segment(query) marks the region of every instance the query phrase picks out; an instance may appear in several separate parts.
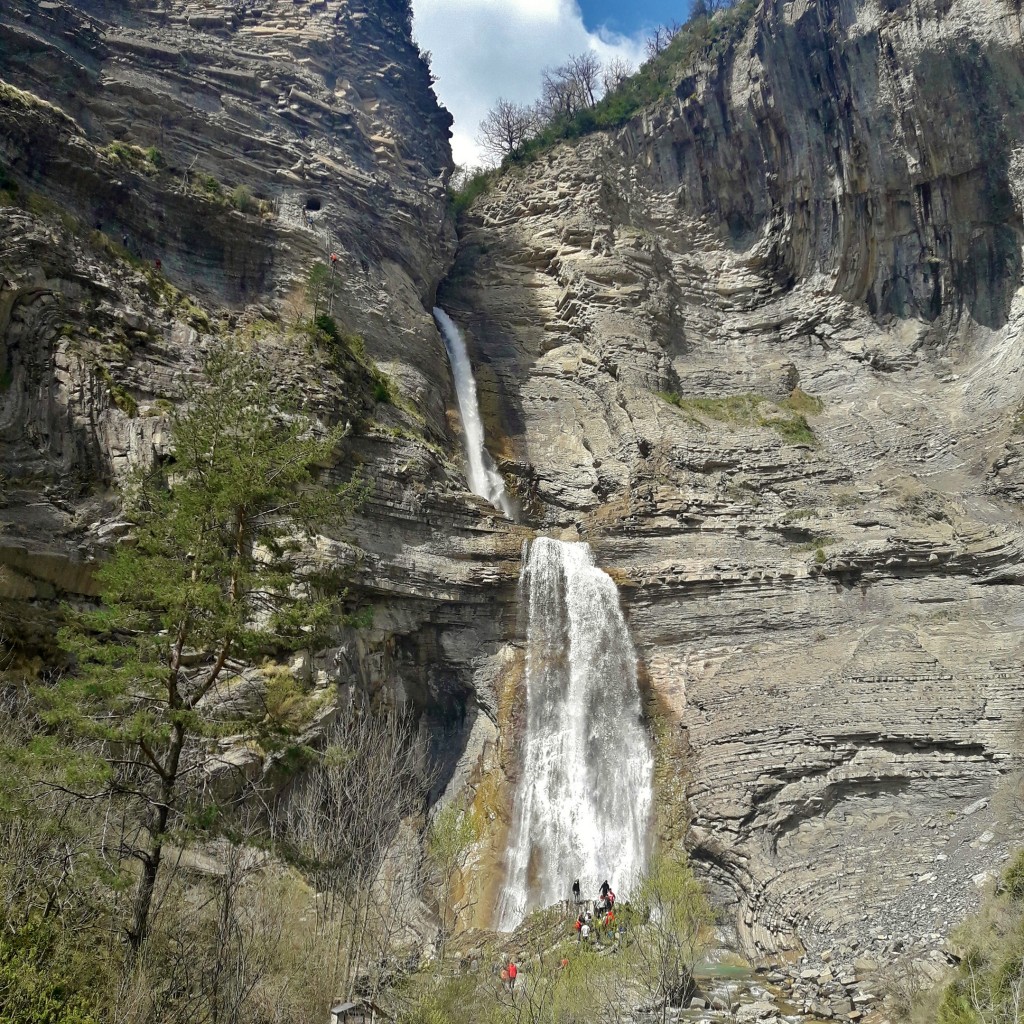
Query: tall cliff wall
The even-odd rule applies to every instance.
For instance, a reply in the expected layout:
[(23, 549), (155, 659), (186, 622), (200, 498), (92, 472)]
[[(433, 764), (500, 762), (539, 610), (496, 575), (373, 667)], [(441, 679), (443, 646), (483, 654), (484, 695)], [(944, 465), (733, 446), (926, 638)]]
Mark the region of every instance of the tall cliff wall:
[[(166, 446), (167, 416), (215, 335), (232, 334), (263, 352), (284, 384), (301, 390), (310, 413), (353, 426), (339, 474), (361, 467), (371, 494), (345, 536), (323, 539), (321, 555), (354, 567), (354, 597), (375, 613), (373, 629), (340, 634), (337, 647), (295, 663), (309, 686), (383, 689), (415, 703), (438, 736), (437, 752), (450, 772), (476, 715), (471, 669), (500, 650), (510, 629), (493, 602), (517, 572), (518, 541), (508, 543), (464, 486), (447, 364), (429, 309), (456, 250), (445, 187), (451, 168), (447, 113), (436, 104), (426, 64), (411, 39), (410, 10), (405, 0), (207, 4), (170, 0), (125, 3), (12, 0), (0, 14), (0, 280), (0, 454), (4, 530), (0, 531), (0, 633), (24, 653), (52, 658), (57, 603), (94, 594), (91, 568), (129, 527), (120, 520), (117, 486), (126, 471)], [(366, 359), (337, 358), (296, 327), (309, 269), (335, 252), (341, 257), (323, 299), (345, 334), (361, 336)], [(368, 360), (389, 377), (393, 401), (375, 402)], [(236, 752), (247, 775), (260, 770), (258, 755)]]
[[(562, 146), (501, 180), (472, 210), (440, 299), (470, 333), (493, 450), (523, 501), (529, 525), (515, 528), (465, 492), (446, 359), (427, 310), (456, 253), (443, 187), (450, 165), (445, 129), (401, 2), (186, 4), (10, 1), (0, 15), (0, 143), (0, 461), (4, 470), (0, 578), (4, 630), (28, 652), (48, 652), (56, 600), (92, 594), (90, 567), (122, 533), (115, 484), (127, 467), (165, 445), (166, 415), (214, 334), (232, 330), (260, 348), (320, 417), (354, 424), (341, 472), (362, 464), (372, 494), (346, 537), (323, 538), (321, 554), (354, 566), (356, 592), (374, 611), (374, 626), (292, 666), (311, 686), (387, 688), (422, 708), (446, 772), (474, 786), (485, 769), (514, 774), (515, 586), (521, 540), (535, 529), (586, 537), (620, 584), (654, 705), (670, 724), (679, 758), (666, 769), (688, 780), (692, 851), (736, 909), (741, 939), (752, 952), (828, 945), (935, 950), (1015, 835), (999, 821), (997, 793), (1019, 757), (1022, 677), (1022, 238), (1024, 115), (1020, 10), (1013, 3), (823, 2), (760, 5), (738, 45), (679, 82), (672, 96), (619, 131)], [(333, 312), (395, 383), (396, 402), (374, 403), (363, 364), (333, 361), (292, 329), (303, 277), (333, 249), (341, 255)], [(491, 857), (500, 853), (501, 793), (481, 785), (475, 794), (497, 821)], [(227, 201), (243, 185), (263, 206)]]
[(976, 901), (983, 873), (998, 864), (1020, 823), (999, 821), (997, 795), (1020, 758), (1024, 670), (1020, 472), (1024, 305), (1021, 283), (1024, 201), (1024, 84), (1021, 9), (1009, 2), (769, 2), (759, 5), (738, 45), (684, 77), (667, 100), (618, 131), (567, 144), (504, 176), (471, 210), (442, 300), (471, 335), (492, 433), (537, 525), (583, 535), (620, 582), (655, 700), (670, 714), (685, 751), (676, 767), (689, 777), (693, 853), (737, 900), (740, 935), (749, 948), (767, 952), (798, 947), (912, 948), (924, 955)]

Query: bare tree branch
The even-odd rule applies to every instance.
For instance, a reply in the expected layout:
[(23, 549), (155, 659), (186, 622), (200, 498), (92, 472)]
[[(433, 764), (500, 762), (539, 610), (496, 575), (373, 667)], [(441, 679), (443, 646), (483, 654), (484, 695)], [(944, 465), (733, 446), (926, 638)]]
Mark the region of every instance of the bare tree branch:
[(535, 113), (532, 108), (518, 104), (500, 97), (495, 106), (491, 108), (479, 125), (478, 141), (487, 152), (498, 160), (517, 151), (521, 145), (535, 133), (537, 125)]

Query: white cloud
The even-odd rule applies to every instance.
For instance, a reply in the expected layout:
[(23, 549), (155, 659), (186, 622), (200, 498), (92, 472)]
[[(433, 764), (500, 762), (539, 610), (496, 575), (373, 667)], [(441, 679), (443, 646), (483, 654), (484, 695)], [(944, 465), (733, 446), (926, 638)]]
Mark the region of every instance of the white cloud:
[(456, 163), (474, 165), (485, 162), (475, 139), (479, 123), (499, 97), (527, 104), (538, 98), (542, 68), (562, 63), (571, 54), (594, 49), (603, 60), (618, 55), (638, 65), (642, 58), (642, 39), (587, 31), (576, 0), (413, 0), (415, 36), (423, 49), (432, 53), (432, 68), (438, 80), (434, 89), (455, 118), (453, 149)]

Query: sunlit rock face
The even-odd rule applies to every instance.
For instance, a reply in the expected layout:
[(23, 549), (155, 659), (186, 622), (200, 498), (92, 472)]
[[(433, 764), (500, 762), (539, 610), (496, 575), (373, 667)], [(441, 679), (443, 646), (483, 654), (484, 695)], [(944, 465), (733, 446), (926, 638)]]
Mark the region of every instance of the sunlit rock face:
[[(297, 669), (312, 687), (357, 688), (416, 704), (434, 744), (440, 788), (465, 793), (494, 820), (480, 885), (500, 890), (523, 734), (513, 708), (525, 685), (526, 636), (516, 614), (521, 545), (534, 531), (585, 540), (619, 587), (649, 706), (669, 719), (680, 755), (661, 775), (687, 781), (696, 862), (735, 909), (740, 939), (751, 952), (835, 944), (937, 946), (1013, 838), (1000, 821), (1000, 787), (1018, 751), (1022, 684), (1023, 304), (1020, 288), (1024, 178), (1020, 10), (1011, 2), (762, 3), (737, 43), (681, 82), (663, 103), (616, 132), (561, 147), (501, 182), (470, 211), (458, 260), (446, 196), (448, 117), (436, 105), (401, 2), (267, 3), (211, 13), (208, 5), (9, 0), (0, 11), (0, 76), (31, 97), (0, 102), (0, 161), (34, 206), (0, 208), (0, 497), (0, 626), (33, 652), (48, 650), (58, 601), (95, 595), (89, 565), (125, 532), (114, 487), (128, 467), (166, 449), (168, 412), (216, 332), (235, 331), (259, 344), (316, 416), (354, 426), (334, 474), (361, 467), (369, 493), (350, 530), (310, 554), (352, 566), (352, 594), (373, 612), (373, 624), (302, 660)], [(455, 391), (430, 309), (436, 299), (464, 329), (489, 448), (524, 511), (520, 527), (467, 491)], [(334, 250), (340, 258), (326, 301), (344, 335), (356, 335), (396, 387), (395, 402), (374, 399), (362, 369), (294, 331), (307, 270)], [(241, 185), (268, 207), (246, 212), (226, 199)]]
[(740, 940), (752, 951), (851, 944), (931, 948), (967, 912), (1020, 825), (1000, 811), (1002, 787), (1019, 754), (1024, 663), (1021, 475), (1024, 297), (1020, 287), (1024, 200), (1024, 88), (1021, 13), (1013, 3), (829, 3), (761, 4), (736, 46), (681, 82), (662, 104), (618, 131), (565, 145), (496, 184), (470, 211), (455, 272), (440, 296), (478, 354), (481, 402), (492, 433), (507, 438), (502, 466), (540, 527), (576, 530), (620, 584), (645, 677), (682, 738), (678, 772), (689, 778), (693, 855), (736, 906)]
[[(54, 659), (55, 614), (62, 600), (96, 596), (91, 569), (109, 546), (131, 531), (120, 512), (117, 486), (131, 467), (167, 451), (169, 415), (216, 335), (231, 334), (265, 354), (282, 389), (297, 389), (309, 414), (352, 427), (328, 479), (362, 471), (368, 497), (343, 535), (324, 539), (310, 557), (352, 567), (352, 599), (374, 615), (372, 629), (340, 631), (336, 646), (301, 660), (301, 676), (310, 686), (362, 689), (416, 705), (430, 734), (443, 788), (458, 764), (469, 734), (488, 725), (476, 694), (512, 629), (521, 537), (505, 540), (502, 518), (468, 493), (462, 475), (459, 427), (444, 346), (429, 311), (437, 284), (450, 269), (456, 242), (445, 187), (452, 166), (448, 138), (450, 119), (431, 92), (428, 66), (411, 39), (409, 9), (404, 0), (239, 4), (13, 0), (0, 6), (0, 196), (9, 181), (28, 202), (0, 207), (0, 632), (32, 656)], [(317, 262), (333, 267), (318, 308), (331, 314), (364, 362), (299, 330), (309, 269)], [(368, 361), (388, 377), (388, 400), (376, 400)]]

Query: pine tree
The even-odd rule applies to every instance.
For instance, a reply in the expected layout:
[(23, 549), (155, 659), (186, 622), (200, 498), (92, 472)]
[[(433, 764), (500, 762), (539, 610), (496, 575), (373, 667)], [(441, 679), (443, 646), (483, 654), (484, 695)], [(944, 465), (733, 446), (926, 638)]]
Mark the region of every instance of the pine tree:
[(172, 458), (137, 474), (126, 492), (126, 511), (135, 529), (97, 574), (102, 593), (101, 607), (72, 615), (60, 638), (74, 665), (73, 672), (46, 693), (49, 723), (81, 747), (83, 741), (99, 752), (103, 786), (135, 816), (136, 830), (125, 838), (126, 851), (141, 864), (126, 940), (134, 953), (145, 942), (165, 844), (173, 829), (187, 829), (207, 744), (215, 736), (252, 731), (258, 724), (255, 715), (240, 721), (218, 711), (218, 695), (239, 678), (241, 668), (258, 657), (311, 645), (339, 616), (340, 582), (299, 560), (302, 544), (316, 529), (343, 521), (361, 494), (358, 482), (332, 489), (317, 481), (317, 467), (329, 463), (345, 431), (324, 428), (295, 411), (295, 401), (277, 401), (269, 372), (257, 359), (224, 345), (208, 358), (201, 384), (192, 389), (172, 423)]

